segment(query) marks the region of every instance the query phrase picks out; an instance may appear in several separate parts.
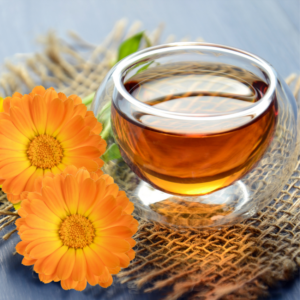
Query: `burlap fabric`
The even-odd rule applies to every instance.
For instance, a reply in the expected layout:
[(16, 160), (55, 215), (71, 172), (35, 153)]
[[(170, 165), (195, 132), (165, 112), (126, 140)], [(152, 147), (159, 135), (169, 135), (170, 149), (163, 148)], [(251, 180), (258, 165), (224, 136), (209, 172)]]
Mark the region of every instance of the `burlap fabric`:
[[(136, 258), (127, 269), (123, 270), (118, 276), (122, 283), (128, 283), (131, 288), (142, 288), (146, 292), (163, 289), (161, 298), (169, 299), (255, 299), (260, 295), (266, 293), (268, 288), (278, 281), (292, 279), (300, 264), (300, 168), (299, 162), (292, 176), (276, 199), (270, 199), (269, 205), (254, 217), (240, 224), (227, 228), (208, 230), (170, 228), (161, 224), (141, 220), (138, 232), (135, 237), (137, 241)], [(126, 22), (122, 20), (116, 24), (114, 29), (101, 45), (88, 44), (72, 32), (70, 42), (58, 39), (52, 32), (40, 39), (44, 46), (43, 52), (21, 57), (13, 58), (13, 62), (6, 62), (0, 78), (0, 96), (11, 95), (14, 91), (27, 92), (36, 85), (53, 86), (67, 94), (75, 93), (84, 97), (95, 91), (115, 60), (118, 46), (122, 40), (140, 30), (141, 24), (136, 22), (126, 31)], [(0, 216), (0, 230), (15, 221), (18, 216), (1, 191), (0, 198)], [(300, 77), (293, 74), (286, 79), (296, 97), (299, 97)], [(123, 180), (124, 186), (132, 184), (133, 175), (124, 166), (124, 172), (112, 174)], [(153, 44), (158, 44), (161, 27), (148, 34)], [(106, 166), (106, 171), (113, 173), (117, 170), (112, 163)], [(8, 239), (15, 230), (2, 237)], [(171, 36), (165, 42), (171, 42), (175, 38)]]

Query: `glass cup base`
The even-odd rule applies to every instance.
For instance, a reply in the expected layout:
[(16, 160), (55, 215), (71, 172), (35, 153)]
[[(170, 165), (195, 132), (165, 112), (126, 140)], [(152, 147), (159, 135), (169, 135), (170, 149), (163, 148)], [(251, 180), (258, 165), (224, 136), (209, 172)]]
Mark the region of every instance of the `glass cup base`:
[(147, 220), (157, 221), (161, 223), (178, 226), (189, 227), (209, 227), (220, 226), (226, 224), (232, 224), (238, 222), (237, 217), (241, 220), (245, 218), (245, 215), (254, 215), (256, 211), (253, 210), (244, 212), (241, 217), (241, 209), (247, 207), (247, 203), (250, 199), (248, 193), (247, 188), (242, 181), (238, 181), (231, 185), (223, 189), (207, 195), (199, 196), (178, 196), (165, 193), (154, 188), (144, 181), (140, 181), (132, 194), (131, 198), (134, 203), (139, 216)]
[(252, 199), (246, 184), (240, 180), (227, 187), (209, 194), (200, 196), (179, 196), (166, 193), (159, 190), (142, 180), (134, 173), (130, 169), (124, 161), (106, 163), (103, 169), (105, 173), (110, 174), (114, 178), (120, 189), (125, 191), (127, 195), (134, 204), (135, 210), (135, 214), (142, 220), (155, 221), (169, 226), (198, 228), (217, 227), (236, 224), (254, 215), (260, 209), (252, 204), (251, 199)]

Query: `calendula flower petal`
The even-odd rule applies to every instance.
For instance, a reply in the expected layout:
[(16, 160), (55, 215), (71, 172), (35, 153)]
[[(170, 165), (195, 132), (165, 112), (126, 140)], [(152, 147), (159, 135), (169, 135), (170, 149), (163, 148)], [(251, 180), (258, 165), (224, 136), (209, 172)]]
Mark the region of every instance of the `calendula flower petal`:
[(36, 171), (36, 167), (32, 166), (30, 166), (21, 173), (15, 177), (15, 178), (12, 182), (10, 187), (12, 195), (13, 194), (21, 194), (24, 189), (27, 183), (30, 178), (34, 173)]
[(62, 246), (62, 242), (58, 240), (56, 241), (50, 241), (43, 243), (40, 244), (36, 246), (30, 251), (30, 255), (31, 257), (36, 259), (43, 258), (49, 255), (58, 249)]
[(56, 269), (59, 262), (66, 252), (67, 252), (68, 248), (67, 246), (62, 246), (55, 251), (51, 253), (48, 257), (45, 258), (43, 265), (42, 272), (47, 275), (50, 275), (54, 273)]
[(75, 249), (71, 248), (70, 247), (62, 257), (58, 264), (57, 269), (57, 276), (62, 280), (68, 279), (72, 273), (74, 267), (75, 261)]
[(3, 108), (4, 112), (8, 114), (10, 109), (10, 101), (11, 99), (12, 98), (8, 97), (4, 99), (3, 102)]
[[(30, 253), (35, 247), (43, 243), (50, 242), (54, 242), (58, 241), (58, 239), (54, 237), (43, 237), (30, 241), (29, 242), (25, 250), (25, 255), (26, 255), (32, 258), (36, 258), (32, 256), (31, 257)], [(25, 230), (29, 230), (32, 228), (28, 228)], [(22, 229), (21, 227), (21, 229), (20, 232)]]
[(94, 243), (90, 245), (90, 247), (100, 258), (105, 266), (114, 268), (115, 267), (119, 266), (120, 264), (118, 257), (114, 254), (108, 250)]
[(44, 220), (47, 222), (53, 223), (53, 224), (57, 225), (61, 223), (62, 219), (59, 218), (56, 214), (52, 212), (44, 202), (38, 199), (35, 199), (31, 200), (31, 210), (35, 215)]
[(70, 278), (66, 279), (61, 281), (61, 287), (65, 290), (75, 289), (75, 287), (76, 287), (78, 283), (74, 281)]
[(64, 120), (64, 116), (65, 112), (63, 103), (60, 99), (56, 98), (58, 99), (53, 99), (48, 106), (48, 115), (46, 129), (46, 134), (53, 136), (53, 134), (60, 126)]
[[(24, 191), (30, 191), (34, 189), (34, 186), (36, 179), (41, 178), (43, 175), (43, 170), (41, 169), (36, 168), (34, 173), (29, 177), (27, 182), (24, 188)], [(18, 198), (22, 199), (21, 194), (23, 193), (20, 193), (20, 197)], [(33, 168), (33, 166), (29, 167), (32, 168)]]
[[(1, 147), (0, 149), (7, 149), (13, 151), (11, 152), (16, 151), (20, 153), (24, 154), (24, 151), (26, 151), (26, 145), (22, 143), (19, 141), (14, 141), (11, 139), (2, 134), (0, 134)], [(20, 156), (23, 157), (23, 156), (24, 155)]]
[[(81, 186), (81, 190), (79, 195), (78, 214), (85, 215), (85, 212), (93, 205), (96, 195), (96, 183), (91, 178), (87, 178), (82, 182)], [(87, 198), (86, 195), (89, 195)]]
[(60, 142), (68, 141), (67, 140), (72, 138), (72, 136), (70, 136), (69, 132), (78, 132), (83, 129), (84, 125), (84, 122), (82, 117), (80, 116), (75, 116), (67, 123), (61, 129), (57, 134), (56, 137)]
[(125, 240), (120, 238), (114, 237), (96, 237), (94, 241), (95, 244), (105, 247), (107, 249), (113, 249), (113, 252), (116, 253), (121, 252), (119, 253), (124, 253), (128, 251), (131, 247), (129, 243)]
[(67, 96), (64, 94), (60, 92), (58, 94), (58, 98), (62, 100), (62, 101), (66, 101), (67, 100)]
[(20, 237), (21, 237), (22, 240), (26, 240), (31, 241), (41, 238), (46, 237), (53, 238), (57, 238), (58, 236), (59, 235), (55, 232), (45, 230), (35, 229), (31, 229), (23, 232)]
[(51, 275), (47, 275), (40, 273), (39, 276), (40, 281), (41, 281), (46, 284), (52, 282), (53, 280), (53, 276)]
[(125, 239), (130, 245), (132, 249), (136, 244), (136, 241), (135, 240), (131, 238), (126, 238), (128, 239)]
[(82, 103), (82, 99), (77, 95), (73, 94), (68, 97), (73, 100), (76, 105), (80, 105)]
[[(16, 92), (13, 97), (8, 97), (3, 100), (4, 112), (0, 112), (0, 152), (2, 159), (0, 163), (0, 177), (3, 184), (3, 191), (8, 194), (8, 199), (15, 203), (22, 201), (21, 196), (22, 192), (33, 192), (36, 180), (45, 176), (62, 174), (67, 166), (72, 164), (78, 167), (86, 167), (88, 171), (97, 172), (102, 163), (100, 156), (106, 151), (102, 146), (106, 144), (99, 135), (91, 131), (90, 124), (95, 124), (94, 128), (99, 123), (92, 112), (88, 112), (77, 96), (68, 97), (61, 93), (57, 93), (52, 87), (46, 90), (41, 86), (33, 89), (27, 96)], [(4, 183), (12, 178), (13, 182)]]
[(52, 101), (58, 98), (58, 95), (54, 88), (50, 87), (51, 88), (48, 88), (45, 92), (43, 96), (44, 96), (45, 101), (48, 106), (51, 102)]
[(110, 274), (114, 274), (114, 275), (119, 273), (121, 269), (120, 267), (116, 267), (114, 268), (107, 268), (107, 269)]
[(125, 268), (127, 268), (129, 266), (130, 262), (130, 260), (128, 256), (124, 253), (115, 253), (115, 254), (118, 258), (120, 262), (120, 267)]
[(45, 200), (45, 202), (51, 211), (56, 215), (62, 219), (66, 217), (67, 213), (65, 209), (63, 204), (64, 204), (56, 195), (54, 191), (54, 190), (47, 186), (46, 186), (42, 188), (42, 195)]
[(114, 226), (116, 227), (112, 227), (101, 230), (98, 231), (98, 236), (115, 236), (115, 237), (119, 236), (123, 238), (128, 238), (132, 236), (133, 234), (133, 233), (128, 227), (124, 226)]
[(16, 249), (17, 253), (22, 254), (20, 255), (24, 255), (26, 247), (28, 246), (29, 242), (27, 241), (22, 241), (20, 242), (16, 245)]
[(108, 276), (108, 280), (103, 282), (104, 281), (100, 281), (98, 282), (101, 287), (106, 288), (110, 286), (111, 286), (111, 285), (113, 282), (112, 276), (109, 274)]
[(86, 105), (82, 104), (78, 104), (80, 105), (76, 105), (76, 107), (74, 109), (74, 115), (79, 115), (83, 118), (85, 117), (87, 110), (87, 109)]
[(16, 176), (21, 173), (25, 170), (30, 167), (30, 163), (28, 161), (21, 159), (17, 161), (15, 158), (15, 162), (12, 162), (5, 165), (1, 168), (0, 173), (0, 177), (5, 178), (11, 178)]
[(68, 166), (61, 174), (55, 175), (49, 173), (36, 184), (33, 192), (22, 192), (22, 200), (19, 212), (21, 217), (17, 223), (21, 241), (16, 248), (19, 254), (24, 255), (24, 264), (33, 265), (34, 270), (39, 274), (39, 279), (45, 283), (53, 281), (61, 281), (62, 288), (67, 289), (83, 290), (88, 282), (92, 285), (98, 284), (103, 287), (111, 286), (113, 280), (111, 274), (116, 274), (123, 268), (128, 266), (134, 254), (132, 247), (136, 244), (132, 238), (137, 226), (132, 216), (126, 214), (123, 209), (130, 202), (126, 197), (126, 193), (121, 193), (115, 188), (112, 180), (107, 176), (103, 176), (101, 172), (90, 173), (85, 169), (78, 169), (73, 166)]
[(73, 288), (78, 291), (82, 291), (86, 288), (87, 284), (87, 280), (85, 279), (83, 280), (78, 282), (78, 284)]
[(117, 222), (121, 216), (123, 212), (123, 210), (121, 206), (117, 206), (108, 214), (105, 217), (98, 220), (94, 222), (95, 229), (96, 228), (105, 228), (109, 226), (110, 226), (111, 222), (112, 219), (116, 221)]
[(42, 265), (44, 261), (44, 258), (39, 258), (41, 259), (37, 259), (33, 267), (33, 270), (37, 273), (43, 273), (41, 272), (42, 268)]
[(96, 148), (92, 146), (87, 146), (83, 147), (79, 147), (74, 149), (68, 150), (66, 156), (70, 157), (74, 156), (75, 157), (85, 157), (87, 156), (93, 158), (98, 158), (101, 154), (101, 152)]
[(74, 174), (77, 181), (80, 186), (81, 186), (86, 179), (90, 178), (90, 174), (91, 175), (88, 171), (84, 169), (80, 169), (76, 174)]
[(82, 249), (76, 249), (75, 260), (74, 268), (71, 276), (74, 281), (83, 281), (86, 277), (86, 261), (85, 256)]
[(76, 148), (74, 147), (78, 146), (78, 140), (84, 141), (86, 138), (90, 133), (90, 129), (87, 127), (82, 127), (84, 128), (80, 130), (82, 131), (76, 132), (75, 131), (74, 136), (67, 140), (61, 142), (61, 144), (64, 148), (70, 150), (68, 149)]
[(96, 276), (100, 276), (102, 273), (105, 267), (102, 261), (96, 253), (97, 252), (93, 251), (90, 247), (87, 247), (83, 248), (83, 251), (86, 259), (87, 267), (91, 272), (92, 274)]
[[(44, 95), (46, 91), (44, 87), (42, 86), (38, 86), (34, 88), (33, 89), (31, 93), (30, 93), (33, 98), (35, 95), (39, 95), (43, 96)], [(19, 98), (21, 98), (21, 94), (17, 93), (19, 94), (17, 94)]]
[(97, 123), (94, 127), (93, 129), (93, 133), (98, 134), (100, 134), (102, 131), (103, 127), (101, 123)]
[[(86, 278), (87, 280), (90, 285), (94, 286), (98, 284), (98, 276), (94, 275), (94, 274), (91, 270), (91, 269), (87, 263), (87, 269)], [(103, 272), (104, 267), (103, 265), (102, 272)]]
[(29, 214), (26, 218), (26, 222), (28, 226), (32, 228), (41, 229), (49, 231), (54, 231), (58, 229), (58, 225), (54, 224), (43, 219), (39, 217), (34, 214)]
[(71, 156), (69, 157), (64, 157), (62, 161), (65, 165), (73, 165), (79, 168), (84, 167), (88, 170), (88, 171), (93, 172), (97, 171), (98, 167), (97, 163), (92, 159), (86, 158), (87, 159), (83, 159), (83, 157), (77, 157)]
[(29, 143), (30, 140), (18, 130), (12, 122), (6, 119), (1, 119), (0, 122), (1, 133), (9, 139), (10, 139), (21, 144), (24, 144)]
[(10, 114), (12, 122), (21, 133), (25, 136), (30, 139), (33, 139), (36, 134), (37, 136), (37, 132), (35, 128), (32, 120), (28, 113), (25, 112), (18, 107), (14, 106), (10, 108)]
[(46, 103), (42, 97), (41, 95), (36, 95), (33, 99), (33, 100), (31, 108), (31, 113), (33, 120), (33, 122), (38, 133), (38, 134), (43, 135), (45, 132), (47, 121), (47, 107)]
[(132, 202), (129, 202), (125, 209), (124, 210), (125, 213), (128, 214), (132, 214), (134, 210), (134, 207)]
[(106, 266), (102, 274), (100, 274), (102, 275), (98, 277), (98, 282), (105, 283), (105, 282), (109, 282), (111, 277), (110, 273), (107, 267)]
[(75, 177), (70, 175), (68, 175), (65, 179), (64, 184), (65, 190), (64, 188), (64, 193), (65, 201), (71, 214), (76, 214), (77, 212), (78, 203), (79, 193), (78, 184)]
[(34, 263), (36, 262), (36, 259), (29, 259), (24, 257), (22, 261), (22, 264), (26, 266), (30, 266), (35, 264)]
[(111, 195), (107, 195), (107, 196), (97, 203), (97, 206), (96, 204), (90, 213), (89, 209), (85, 214), (87, 216), (88, 216), (91, 221), (94, 222), (98, 220), (103, 219), (107, 214), (112, 212), (116, 206), (116, 202), (114, 197)]
[(0, 155), (2, 160), (4, 160), (9, 159), (14, 157), (17, 158), (26, 158), (26, 154), (22, 152), (15, 151), (10, 149), (0, 149)]
[(112, 184), (108, 185), (106, 189), (105, 194), (104, 196), (109, 195), (111, 195), (115, 197), (116, 198), (118, 194), (119, 190), (118, 186), (116, 185), (118, 184)]
[(132, 249), (131, 249), (125, 254), (128, 255), (129, 259), (132, 260), (135, 258), (135, 251)]

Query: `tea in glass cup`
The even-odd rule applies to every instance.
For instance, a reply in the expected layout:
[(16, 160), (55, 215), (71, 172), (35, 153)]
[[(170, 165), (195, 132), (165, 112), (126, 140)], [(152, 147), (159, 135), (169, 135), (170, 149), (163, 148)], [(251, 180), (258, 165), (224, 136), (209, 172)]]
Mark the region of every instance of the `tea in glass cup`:
[(223, 120), (212, 125), (199, 125), (194, 122), (189, 122), (188, 117), (198, 114), (204, 121), (211, 116), (224, 115), (249, 109), (263, 97), (268, 88), (268, 83), (263, 81), (254, 74), (243, 69), (237, 69), (230, 65), (183, 62), (154, 67), (132, 77), (124, 83), (125, 90), (138, 101), (152, 108), (168, 113), (176, 113), (186, 116), (187, 120), (174, 118), (167, 121), (159, 116), (145, 113), (132, 114), (130, 119), (125, 113), (131, 109), (125, 103), (118, 108), (113, 102), (112, 109), (112, 123), (116, 139), (125, 160), (133, 171), (138, 174), (140, 178), (162, 191), (178, 195), (204, 195), (228, 186), (248, 173), (262, 156), (267, 148), (273, 135), (277, 118), (277, 101), (275, 97), (261, 114), (246, 124), (236, 125), (231, 123), (231, 119)]
[(197, 227), (233, 224), (253, 215), (275, 197), (291, 174), (297, 160), (299, 145), (298, 124), (299, 120), (296, 102), (285, 83), (278, 75), (271, 65), (253, 54), (237, 49), (219, 45), (202, 43), (175, 43), (148, 48), (127, 57), (114, 66), (98, 90), (91, 108), (101, 121), (101, 110), (111, 103), (111, 120), (115, 141), (128, 168), (124, 175), (124, 163), (119, 161), (105, 166), (104, 171), (113, 174), (117, 182), (127, 193), (135, 205), (136, 213), (142, 218), (179, 226), (190, 226)]

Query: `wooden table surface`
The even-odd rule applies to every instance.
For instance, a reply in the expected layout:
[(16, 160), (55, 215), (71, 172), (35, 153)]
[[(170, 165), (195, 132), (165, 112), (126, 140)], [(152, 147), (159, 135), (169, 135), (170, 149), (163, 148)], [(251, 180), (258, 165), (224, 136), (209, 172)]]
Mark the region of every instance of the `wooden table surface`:
[[(125, 17), (130, 21), (141, 20), (145, 29), (152, 30), (161, 22), (165, 23), (164, 38), (171, 34), (175, 34), (177, 40), (186, 37), (192, 40), (201, 37), (207, 42), (218, 43), (243, 49), (262, 57), (272, 64), (283, 78), (294, 72), (300, 73), (300, 0), (66, 0), (62, 1), (56, 0), (0, 0), (0, 65), (6, 58), (18, 53), (28, 53), (37, 51), (40, 47), (35, 41), (38, 36), (46, 33), (51, 27), (64, 38), (69, 29), (77, 32), (88, 41), (96, 44), (101, 42), (111, 29), (117, 20)], [(21, 265), (21, 256), (17, 255), (13, 256), (14, 248), (19, 239), (17, 234), (7, 242), (0, 241), (0, 299), (6, 300), (39, 299), (72, 299), (76, 300), (87, 299), (110, 299), (114, 300), (129, 299), (158, 299), (162, 298), (162, 293), (144, 294), (128, 291), (125, 285), (115, 284), (106, 290), (99, 287), (89, 287), (82, 293), (74, 291), (63, 291), (57, 283), (45, 285), (39, 281), (32, 269)], [(271, 295), (269, 299), (278, 300), (300, 300), (300, 272), (295, 280), (288, 283), (280, 283), (270, 289)]]

